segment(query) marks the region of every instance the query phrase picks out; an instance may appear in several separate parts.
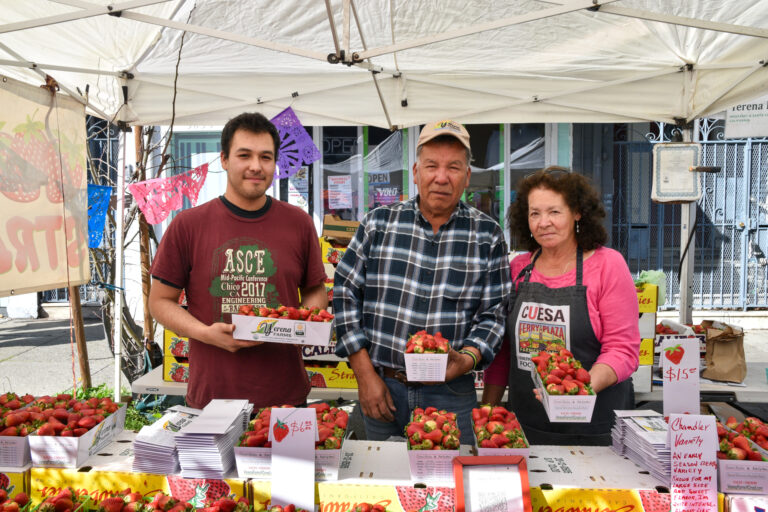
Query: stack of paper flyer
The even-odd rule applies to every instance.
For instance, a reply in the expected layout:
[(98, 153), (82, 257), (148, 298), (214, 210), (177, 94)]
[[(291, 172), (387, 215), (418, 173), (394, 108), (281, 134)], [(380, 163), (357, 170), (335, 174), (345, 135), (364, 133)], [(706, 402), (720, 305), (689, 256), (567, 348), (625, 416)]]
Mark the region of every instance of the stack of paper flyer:
[(640, 466), (649, 471), (651, 475), (666, 485), (669, 485), (671, 472), (670, 467), (670, 451), (667, 440), (668, 426), (661, 414), (651, 410), (631, 410), (629, 411), (616, 411), (616, 422), (612, 430), (612, 448), (618, 453), (625, 456)]
[(151, 425), (142, 427), (135, 439), (133, 444), (134, 450), (133, 471), (160, 474), (176, 474), (180, 468), (175, 438), (175, 434), (187, 425), (203, 411), (176, 405), (168, 409), (163, 416)]
[(245, 400), (227, 400), (215, 399), (205, 406), (200, 415), (179, 431), (175, 436), (182, 476), (186, 478), (204, 478), (223, 479), (235, 466), (234, 446), (247, 427), (252, 406)]

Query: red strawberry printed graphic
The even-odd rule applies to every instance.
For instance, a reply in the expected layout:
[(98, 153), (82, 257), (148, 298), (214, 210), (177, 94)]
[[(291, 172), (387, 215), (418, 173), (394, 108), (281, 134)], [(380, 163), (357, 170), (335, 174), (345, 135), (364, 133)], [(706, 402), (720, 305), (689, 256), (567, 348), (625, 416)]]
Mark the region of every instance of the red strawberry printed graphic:
[(672, 346), (668, 347), (665, 349), (665, 357), (675, 365), (679, 364), (685, 352), (681, 345), (679, 344)]
[(310, 383), (312, 387), (322, 388), (326, 388), (327, 386), (323, 375), (320, 373), (307, 370), (307, 372), (310, 378)]
[(275, 423), (273, 427), (273, 432), (274, 438), (276, 442), (281, 442), (289, 433), (289, 429), (287, 425), (283, 422), (278, 419)]
[(179, 357), (188, 357), (188, 344), (187, 340), (180, 338), (172, 337), (172, 342), (170, 346), (170, 350), (173, 355)]
[(207, 503), (215, 501), (221, 498), (230, 496), (231, 488), (224, 480), (208, 479), (189, 479), (178, 476), (167, 475), (167, 481), (171, 496), (176, 500), (188, 502), (197, 508), (203, 507)]
[(189, 376), (189, 372), (188, 368), (178, 363), (173, 363), (171, 369), (171, 379), (176, 382), (188, 382)]
[(660, 493), (654, 490), (639, 490), (640, 495), (642, 502), (644, 512), (668, 512), (670, 509), (670, 493)]
[(8, 488), (10, 484), (10, 480), (9, 476), (3, 473), (0, 473), (0, 489), (8, 489)]
[(396, 488), (401, 507), (407, 512), (426, 512), (431, 511), (448, 512), (454, 510), (454, 494), (453, 489), (445, 487), (436, 487), (418, 488), (402, 486), (396, 486)]

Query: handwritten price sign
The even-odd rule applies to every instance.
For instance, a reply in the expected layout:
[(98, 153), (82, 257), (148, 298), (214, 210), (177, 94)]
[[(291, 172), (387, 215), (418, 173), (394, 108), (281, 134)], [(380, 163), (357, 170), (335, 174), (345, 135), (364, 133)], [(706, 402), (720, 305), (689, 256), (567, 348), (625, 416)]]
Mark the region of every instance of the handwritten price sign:
[(661, 347), (661, 354), (663, 385), (663, 412), (665, 416), (676, 413), (683, 414), (699, 414), (700, 410), (699, 359), (699, 344), (697, 338), (677, 337), (670, 337), (663, 340)]
[(717, 449), (717, 436), (715, 422), (713, 416), (672, 414), (670, 418), (668, 431), (671, 454), (671, 512), (718, 512), (717, 494), (717, 467), (715, 453)]

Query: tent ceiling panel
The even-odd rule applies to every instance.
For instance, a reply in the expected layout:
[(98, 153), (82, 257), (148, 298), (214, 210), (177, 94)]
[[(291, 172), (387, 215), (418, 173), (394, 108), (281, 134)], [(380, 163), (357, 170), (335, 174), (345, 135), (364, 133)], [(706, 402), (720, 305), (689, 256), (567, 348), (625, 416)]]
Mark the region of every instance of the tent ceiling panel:
[[(758, 63), (768, 57), (768, 0), (700, 0), (696, 2), (670, 2), (663, 0), (617, 0), (603, 3), (597, 11), (584, 10), (584, 0), (504, 1), (353, 0), (363, 38), (354, 19), (350, 20), (349, 49), (360, 54), (371, 53), (370, 65), (382, 70), (377, 76), (387, 116), (369, 71), (352, 62), (332, 64), (326, 58), (336, 52), (325, 2), (314, 0), (173, 0), (126, 11), (122, 17), (104, 15), (0, 34), (0, 60), (22, 60), (113, 72), (128, 70), (135, 76), (127, 81), (130, 107), (121, 109), (120, 118), (135, 124), (167, 123), (170, 119), (175, 73), (178, 60), (176, 123), (215, 125), (246, 109), (275, 114), (290, 105), (306, 125), (362, 124), (403, 127), (452, 116), (467, 122), (605, 122), (672, 119), (707, 115), (768, 92), (768, 69)], [(123, 102), (120, 77), (54, 70), (49, 73), (72, 90), (89, 85), (92, 105), (114, 116)], [(0, 33), (3, 25), (76, 12), (79, 7), (46, 0), (0, 0)], [(41, 78), (32, 71), (0, 63), (0, 74), (39, 84)], [(342, 0), (331, 0), (331, 13), (341, 43), (345, 24)], [(478, 32), (472, 28), (523, 17), (539, 19)], [(678, 20), (690, 25), (721, 23), (712, 30), (663, 22)], [(107, 0), (91, 0), (87, 5), (107, 6)], [(462, 31), (470, 33), (454, 39), (444, 36)], [(541, 16), (556, 9), (567, 12), (554, 16)], [(193, 31), (181, 32), (184, 24), (195, 27)], [(391, 53), (392, 45), (408, 48)], [(753, 30), (753, 35), (728, 33)], [(2, 51), (3, 45), (20, 57)], [(132, 0), (114, 0), (116, 6)]]

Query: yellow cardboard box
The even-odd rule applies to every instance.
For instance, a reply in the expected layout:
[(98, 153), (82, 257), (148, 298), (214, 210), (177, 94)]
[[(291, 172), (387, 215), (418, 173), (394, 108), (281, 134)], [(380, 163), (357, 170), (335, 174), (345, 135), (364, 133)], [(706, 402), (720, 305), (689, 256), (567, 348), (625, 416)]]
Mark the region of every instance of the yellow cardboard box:
[(322, 367), (312, 366), (312, 361), (305, 361), (305, 368), (310, 379), (310, 382), (313, 387), (324, 388), (347, 388), (354, 389), (358, 388), (354, 373), (344, 360), (337, 365), (332, 367)]
[(167, 382), (188, 382), (189, 378), (189, 360), (185, 358), (176, 357), (172, 355), (168, 355), (163, 358), (163, 380)]
[(636, 288), (638, 299), (639, 313), (656, 312), (658, 307), (658, 286), (652, 284), (645, 283), (636, 286)]
[(189, 356), (189, 342), (188, 338), (179, 336), (169, 329), (164, 329), (164, 344), (163, 353), (165, 357), (172, 355), (177, 357), (188, 358)]
[(645, 338), (641, 340), (639, 355), (639, 365), (653, 365), (654, 343), (654, 338)]
[(324, 218), (322, 235), (325, 237), (334, 239), (343, 242), (347, 242), (353, 238), (359, 224), (357, 221), (348, 221), (342, 220), (336, 215), (327, 214)]
[(334, 265), (340, 262), (343, 256), (346, 251), (346, 247), (335, 247), (324, 237), (320, 237), (321, 254), (323, 263)]
[(176, 499), (189, 502), (198, 508), (204, 506), (204, 500), (230, 497), (236, 500), (246, 496), (247, 488), (243, 479), (189, 479), (171, 475), (111, 471), (81, 470), (58, 468), (32, 468), (31, 473), (31, 484), (30, 497), (32, 502), (36, 504), (48, 497), (56, 495), (62, 488), (71, 487), (80, 495), (88, 495), (97, 503), (109, 497), (114, 496), (127, 489), (149, 497), (161, 492), (168, 494)]
[(27, 463), (26, 466), (15, 468), (0, 467), (0, 489), (5, 489), (9, 498), (13, 498), (17, 494), (21, 492), (29, 494), (29, 484), (31, 463)]

